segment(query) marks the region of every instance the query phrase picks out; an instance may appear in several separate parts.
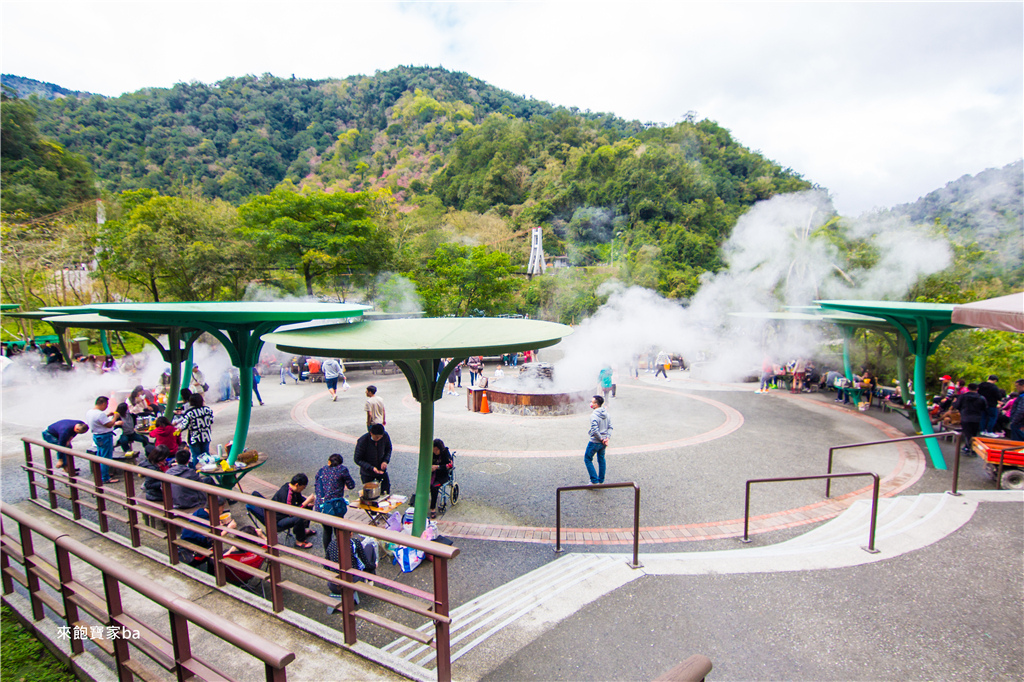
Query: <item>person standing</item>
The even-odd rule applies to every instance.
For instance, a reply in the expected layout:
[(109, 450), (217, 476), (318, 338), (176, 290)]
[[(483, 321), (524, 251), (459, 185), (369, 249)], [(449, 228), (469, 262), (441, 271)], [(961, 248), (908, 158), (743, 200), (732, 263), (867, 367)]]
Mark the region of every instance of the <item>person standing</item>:
[(255, 394), (257, 399), (260, 406), (263, 406), (264, 404), (260, 395), (258, 386), (261, 380), (261, 376), (258, 370), (255, 366), (252, 369), (253, 378), (252, 385), (252, 390)]
[[(347, 514), (348, 503), (344, 496), (346, 489), (355, 489), (355, 483), (347, 467), (343, 465), (343, 456), (336, 453), (329, 456), (327, 466), (321, 468), (316, 474), (314, 490), (316, 503), (315, 510), (322, 513), (342, 518)], [(323, 525), (323, 542), (325, 548), (330, 544), (333, 530), (331, 526)]]
[(986, 381), (979, 384), (977, 390), (978, 394), (985, 398), (987, 405), (986, 413), (980, 427), (981, 436), (991, 437), (995, 437), (994, 431), (996, 423), (998, 419), (998, 407), (999, 403), (1004, 396), (1002, 390), (997, 386), (998, 378), (994, 375), (989, 375)]
[(190, 385), (190, 389), (193, 394), (202, 394), (209, 390), (209, 386), (202, 371), (200, 371), (198, 364), (194, 364), (192, 371)]
[[(85, 422), (71, 419), (65, 419), (51, 424), (42, 433), (42, 439), (46, 442), (66, 448), (71, 448), (72, 441), (78, 435), (86, 432), (90, 429)], [(73, 457), (59, 452), (57, 466), (62, 467), (69, 476), (73, 475)]]
[[(112, 459), (114, 446), (113, 431), (118, 422), (114, 417), (114, 410), (108, 410), (109, 400), (106, 396), (101, 396), (96, 399), (94, 408), (87, 412), (85, 422), (92, 433), (97, 455), (105, 459)], [(105, 464), (101, 464), (101, 478), (104, 483), (118, 483), (119, 479), (112, 478), (109, 467)]]
[(613, 398), (615, 395), (615, 385), (613, 382), (613, 371), (611, 367), (605, 364), (599, 372), (599, 380), (600, 388), (603, 394), (604, 402), (608, 401), (609, 393)]
[[(584, 460), (592, 484), (604, 483), (606, 468), (605, 454), (610, 437), (610, 432), (613, 428), (604, 405), (602, 396), (594, 395), (589, 406), (593, 409), (589, 431), (589, 440), (585, 452)], [(596, 454), (599, 468), (595, 471), (593, 460)]]
[(467, 364), (470, 372), (470, 385), (471, 387), (475, 386), (477, 376), (482, 372), (483, 367), (482, 356), (471, 356), (468, 360)]
[(667, 370), (670, 366), (669, 356), (663, 351), (658, 353), (655, 361), (656, 365), (656, 369), (654, 377), (656, 379), (659, 374), (663, 374), (666, 380), (669, 381), (669, 378), (667, 374)]
[(380, 482), (382, 495), (389, 495), (391, 490), (388, 469), (392, 452), (392, 443), (382, 424), (373, 424), (367, 434), (363, 434), (357, 441), (354, 452), (353, 460), (360, 468), (361, 482), (364, 484), (375, 481)]
[(1010, 433), (1010, 439), (1016, 441), (1024, 441), (1024, 379), (1018, 379), (1015, 383), (1016, 392), (1018, 394), (1013, 404), (1009, 415), (1010, 419), (1009, 425)]
[[(337, 389), (339, 377), (344, 381), (344, 369), (337, 358), (327, 358), (322, 365), (322, 369), (326, 385), (331, 397), (332, 401), (336, 401), (337, 397)], [(347, 381), (345, 385), (347, 388)]]
[(986, 416), (988, 403), (978, 392), (978, 384), (972, 382), (968, 387), (968, 392), (960, 396), (953, 407), (960, 413), (962, 436), (962, 452), (967, 456), (974, 456), (971, 446), (973, 438), (978, 435), (982, 423)]
[(214, 418), (212, 409), (205, 405), (202, 393), (193, 393), (188, 400), (190, 407), (183, 416), (188, 435), (187, 440), (191, 454), (191, 466), (196, 466), (201, 455), (209, 455), (212, 438), (212, 429)]
[(384, 403), (382, 399), (376, 395), (378, 389), (373, 385), (369, 385), (366, 389), (367, 400), (365, 404), (365, 409), (367, 417), (367, 429), (370, 430), (373, 425), (378, 424), (382, 426), (386, 426), (386, 412)]

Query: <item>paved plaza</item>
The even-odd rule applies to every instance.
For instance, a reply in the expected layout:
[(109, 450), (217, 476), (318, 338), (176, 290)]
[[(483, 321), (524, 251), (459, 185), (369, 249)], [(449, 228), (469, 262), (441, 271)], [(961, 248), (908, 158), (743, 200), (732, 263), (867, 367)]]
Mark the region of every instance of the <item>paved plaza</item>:
[[(554, 556), (555, 488), (588, 483), (582, 460), (590, 411), (563, 417), (521, 417), (467, 412), (465, 394), (438, 402), (435, 431), (456, 453), (462, 499), (438, 524), (462, 551), (451, 567), (451, 597), (465, 623), (492, 601), (496, 616), (453, 641), (455, 679), (651, 679), (695, 652), (709, 656), (716, 667), (708, 679), (1019, 679), (1024, 672), (1024, 610), (1021, 583), (1024, 524), (1020, 495), (947, 497), (952, 474), (931, 468), (921, 447), (911, 442), (837, 452), (836, 472), (877, 471), (894, 520), (890, 531), (879, 533), (880, 556), (865, 554), (866, 522), (860, 521), (869, 479), (837, 481), (828, 501), (821, 481), (766, 484), (753, 488), (753, 546), (741, 545), (744, 483), (749, 478), (824, 474), (829, 446), (910, 435), (907, 419), (874, 408), (863, 414), (833, 401), (834, 394), (754, 393), (755, 384), (719, 384), (691, 379), (686, 372), (673, 372), (670, 379), (617, 377), (618, 391), (607, 407), (614, 427), (606, 481), (637, 482), (641, 491), (641, 570), (629, 569), (633, 504), (630, 490), (578, 491), (563, 496), (563, 556)], [(420, 413), (403, 377), (350, 373), (351, 389), (332, 402), (323, 384), (262, 382), (264, 407), (255, 406), (248, 444), (267, 454), (269, 463), (243, 480), (246, 490), (272, 491), (298, 471), (314, 474), (333, 452), (341, 453), (350, 467), (353, 442), (365, 429), (363, 387), (374, 382), (387, 406), (387, 427), (396, 447), (390, 470), (394, 492), (412, 492)], [(29, 425), (24, 411), (4, 408), (3, 500), (14, 503), (27, 497), (18, 437), (37, 436), (41, 425)], [(843, 547), (825, 538), (814, 548), (784, 550), (814, 529), (842, 528), (857, 540)], [(994, 490), (976, 458), (962, 463), (961, 489)], [(393, 656), (416, 663), (416, 653), (386, 633), (370, 634), (368, 642)], [(229, 439), (237, 403), (216, 404), (215, 443)], [(338, 628), (316, 605), (288, 604), (311, 621)], [(429, 578), (419, 571), (401, 577), (414, 585)], [(893, 506), (901, 497), (923, 501), (908, 509)], [(952, 444), (942, 443), (950, 465)]]

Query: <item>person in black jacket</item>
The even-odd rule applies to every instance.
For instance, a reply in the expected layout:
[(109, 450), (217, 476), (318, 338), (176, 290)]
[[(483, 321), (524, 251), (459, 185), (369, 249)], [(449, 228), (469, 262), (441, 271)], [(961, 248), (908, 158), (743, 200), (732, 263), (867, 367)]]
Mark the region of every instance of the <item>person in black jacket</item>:
[(975, 456), (971, 447), (972, 439), (978, 435), (981, 423), (985, 419), (988, 408), (987, 400), (978, 393), (978, 384), (972, 382), (968, 387), (968, 392), (961, 395), (954, 404), (954, 409), (958, 410), (960, 414), (963, 443), (962, 453), (966, 456)]
[(980, 429), (981, 435), (989, 437), (995, 436), (994, 432), (998, 417), (998, 407), (1005, 394), (997, 385), (998, 377), (994, 375), (990, 375), (985, 382), (978, 384), (978, 392), (987, 402), (987, 408), (985, 417), (982, 421)]
[(452, 465), (452, 459), (450, 451), (441, 439), (434, 439), (433, 446), (432, 471), (430, 485), (430, 518), (436, 518), (436, 504), (440, 488), (449, 480), (450, 476), (449, 471)]
[(1009, 417), (1009, 435), (1011, 440), (1020, 441), (1024, 441), (1024, 379), (1018, 379), (1015, 383), (1015, 387), (1017, 395), (1011, 409)]
[(390, 479), (387, 471), (392, 453), (392, 443), (382, 424), (372, 424), (368, 434), (363, 434), (357, 441), (354, 452), (353, 460), (360, 468), (361, 480), (363, 484), (373, 481), (379, 481), (381, 485), (381, 495), (390, 495)]
[[(290, 482), (282, 486), (271, 499), (280, 503), (303, 508), (311, 508), (316, 500), (316, 496), (305, 497), (302, 493), (308, 484), (308, 477), (303, 473), (298, 473), (293, 476)], [(280, 514), (277, 518), (277, 530), (285, 530), (291, 528), (294, 533), (296, 540), (295, 546), (304, 549), (312, 548), (312, 543), (306, 541), (307, 536), (315, 535), (316, 531), (308, 529), (310, 521), (303, 518)]]

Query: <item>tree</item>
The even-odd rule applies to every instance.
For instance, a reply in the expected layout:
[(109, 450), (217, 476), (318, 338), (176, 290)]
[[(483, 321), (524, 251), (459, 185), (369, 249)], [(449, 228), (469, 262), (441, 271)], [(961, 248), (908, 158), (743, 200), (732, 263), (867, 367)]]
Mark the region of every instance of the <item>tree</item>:
[(238, 209), (244, 223), (242, 234), (277, 265), (297, 268), (303, 276), (307, 295), (312, 295), (314, 281), (331, 273), (351, 272), (360, 278), (373, 278), (392, 258), (392, 246), (387, 234), (374, 221), (388, 195), (378, 192), (344, 193), (328, 193), (321, 191), (305, 191), (300, 193), (286, 182), (267, 195), (254, 198)]
[(108, 222), (100, 241), (100, 266), (104, 274), (131, 282), (143, 288), (157, 303), (163, 298), (188, 301), (219, 300), (227, 292), (237, 294), (239, 255), (236, 233), (238, 223), (236, 210), (222, 200), (209, 200), (196, 197), (167, 197), (155, 195), (151, 190), (123, 193), (122, 201), (128, 212), (124, 219)]
[(426, 264), (415, 276), (419, 292), (423, 298), (425, 311), (430, 316), (485, 316), (499, 314), (511, 310), (513, 293), (518, 286), (512, 271), (508, 255), (490, 250), (483, 246), (473, 248), (447, 243), (440, 246)]

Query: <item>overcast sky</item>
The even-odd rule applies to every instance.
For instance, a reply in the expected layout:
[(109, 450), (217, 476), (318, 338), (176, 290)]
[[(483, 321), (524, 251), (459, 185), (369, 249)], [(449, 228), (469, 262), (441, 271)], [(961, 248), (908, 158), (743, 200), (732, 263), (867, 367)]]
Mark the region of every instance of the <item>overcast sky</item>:
[(840, 212), (851, 217), (871, 208), (909, 202), (961, 176), (1012, 162), (1024, 156), (1024, 3), (846, 3), (522, 2), (518, 3), (250, 2), (26, 2), (2, 0), (0, 22), (1, 71), (109, 96), (186, 81), (208, 82), (248, 74), (326, 78), (372, 73), (399, 65), (438, 66), (468, 73), (502, 89), (555, 104), (612, 113), (625, 118), (672, 124), (690, 112), (716, 120), (743, 143), (831, 191)]

